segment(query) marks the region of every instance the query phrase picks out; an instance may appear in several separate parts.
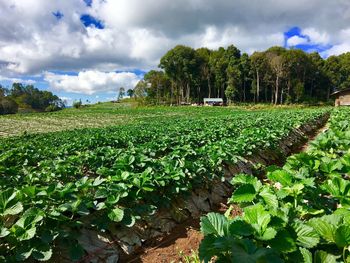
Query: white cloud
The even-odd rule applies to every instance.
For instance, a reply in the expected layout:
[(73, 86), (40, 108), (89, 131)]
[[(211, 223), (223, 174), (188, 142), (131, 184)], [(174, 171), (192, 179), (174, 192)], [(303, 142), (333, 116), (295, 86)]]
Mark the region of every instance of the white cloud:
[(58, 97), (63, 101), (67, 101), (68, 102), (73, 101), (73, 99), (69, 97), (64, 96), (60, 96), (62, 97)]
[(7, 81), (13, 83), (21, 83), (31, 85), (29, 84), (34, 84), (37, 82), (34, 80), (30, 79), (26, 79), (16, 78), (6, 77), (0, 76), (0, 81)]
[[(213, 48), (234, 44), (244, 52), (251, 53), (256, 50), (262, 50), (274, 45), (283, 45), (283, 33), (293, 26), (298, 26), (303, 29), (301, 34), (309, 36), (310, 42), (324, 45), (331, 44), (335, 46), (326, 54), (334, 54), (338, 52), (347, 51), (350, 44), (350, 1), (344, 0), (296, 0), (290, 1), (262, 0), (219, 0), (215, 1), (207, 0), (117, 0), (94, 0), (91, 7), (87, 7), (82, 0), (62, 0), (58, 1), (36, 0), (0, 0), (0, 75), (10, 78), (31, 74), (41, 74), (47, 71), (67, 71), (82, 72), (76, 77), (45, 74), (48, 79), (58, 77), (58, 81), (50, 82), (51, 86), (61, 87), (78, 92), (96, 93), (97, 88), (105, 90), (98, 81), (94, 82), (95, 87), (80, 80), (80, 76), (90, 72), (97, 72), (128, 71), (137, 68), (147, 70), (157, 67), (160, 57), (168, 50), (178, 44), (184, 44), (197, 48), (203, 46)], [(93, 27), (85, 28), (80, 21), (81, 14), (89, 14), (102, 21), (105, 26), (103, 30)], [(305, 39), (296, 36), (288, 39), (288, 44), (293, 45), (304, 43)], [(63, 14), (62, 19), (57, 19), (52, 13), (59, 11)], [(73, 81), (80, 84), (75, 86), (59, 84)]]
[(308, 39), (304, 37), (301, 37), (296, 35), (291, 37), (287, 40), (287, 46), (290, 47), (302, 44), (304, 44), (308, 43)]
[(343, 44), (335, 45), (329, 49), (323, 52), (322, 51), (322, 56), (329, 57), (327, 56), (335, 55), (339, 55), (343, 53), (350, 52), (350, 43), (341, 43)]
[(328, 33), (326, 32), (320, 32), (314, 28), (306, 28), (302, 30), (302, 34), (305, 35), (306, 35), (310, 38), (310, 42), (318, 44), (329, 44), (330, 40), (330, 37)]
[(117, 92), (121, 86), (127, 89), (134, 88), (137, 83), (140, 79), (140, 77), (133, 73), (129, 72), (123, 72), (119, 73), (113, 72), (105, 72), (89, 70), (80, 72), (77, 76), (56, 74), (49, 72), (45, 72), (45, 80), (49, 83), (50, 87), (58, 91), (62, 91), (69, 92), (86, 94), (91, 95), (98, 92)]

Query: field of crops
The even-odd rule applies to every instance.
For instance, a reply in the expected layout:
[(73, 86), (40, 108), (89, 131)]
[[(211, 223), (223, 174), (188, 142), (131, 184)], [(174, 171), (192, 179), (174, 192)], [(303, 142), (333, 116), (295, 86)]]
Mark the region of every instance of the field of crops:
[[(350, 262), (350, 184), (349, 180), (350, 170), (350, 130), (349, 109), (344, 108), (333, 112), (328, 131), (318, 136), (306, 152), (296, 154), (290, 157), (282, 168), (269, 166), (266, 170), (266, 180), (262, 182), (253, 176), (242, 174), (233, 178), (232, 183), (236, 189), (229, 201), (231, 205), (225, 215), (211, 213), (201, 219), (201, 231), (206, 235), (200, 246), (199, 256), (205, 263), (215, 256), (219, 262), (297, 262), (314, 263)], [(242, 210), (241, 216), (232, 216), (232, 209), (237, 209), (237, 203)]]
[[(243, 156), (254, 154), (257, 149), (272, 148), (293, 129), (322, 116), (328, 109), (311, 109), (243, 111), (228, 109), (207, 109), (201, 108), (180, 116), (150, 118), (139, 122), (106, 128), (77, 130), (0, 139), (0, 259), (15, 260), (24, 260), (30, 257), (39, 260), (48, 260), (52, 255), (52, 249), (58, 245), (68, 247), (72, 260), (77, 260), (84, 255), (84, 251), (75, 238), (83, 226), (103, 232), (108, 232), (111, 226), (116, 224), (131, 226), (139, 219), (154, 213), (156, 209), (167, 206), (174, 197), (189, 192), (196, 187), (209, 182), (215, 176), (222, 177), (222, 162), (234, 163)], [(99, 214), (91, 221), (87, 220), (91, 214)], [(272, 198), (273, 205), (279, 204), (277, 198)], [(271, 189), (265, 191), (267, 197), (271, 196)], [(313, 180), (309, 179), (305, 181), (312, 185)], [(261, 234), (264, 238), (265, 229)], [(267, 233), (269, 238), (273, 233)]]
[(197, 107), (136, 107), (132, 104), (122, 103), (101, 103), (78, 109), (72, 108), (65, 109), (62, 111), (47, 113), (36, 113), (8, 115), (0, 115), (0, 137), (6, 137), (18, 135), (59, 131), (87, 128), (93, 128), (106, 127), (118, 125), (126, 125), (134, 123), (145, 123), (155, 120), (172, 118), (176, 117), (203, 116), (215, 116), (225, 114), (233, 110), (227, 108)]

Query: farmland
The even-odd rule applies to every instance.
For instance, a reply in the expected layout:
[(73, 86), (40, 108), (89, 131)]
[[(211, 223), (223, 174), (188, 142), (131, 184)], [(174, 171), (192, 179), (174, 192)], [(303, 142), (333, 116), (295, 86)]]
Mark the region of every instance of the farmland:
[[(333, 111), (328, 130), (313, 141), (307, 151), (290, 156), (283, 167), (269, 167), (265, 170), (266, 178), (263, 182), (251, 175), (241, 174), (234, 177), (231, 182), (235, 189), (229, 201), (230, 207), (225, 214), (211, 213), (201, 219), (201, 229), (205, 237), (200, 246), (199, 253), (201, 260), (207, 262), (214, 256), (221, 262), (349, 262), (350, 229), (349, 194), (350, 184), (348, 180), (350, 168), (350, 123), (348, 119), (349, 109)], [(238, 216), (233, 216), (231, 212), (238, 203), (243, 212)]]
[[(79, 129), (88, 128), (100, 128), (118, 125), (118, 126), (139, 123), (139, 124), (151, 122), (155, 120), (174, 118), (192, 117), (196, 118), (201, 117), (213, 117), (232, 113), (232, 108), (222, 108), (180, 107), (138, 107), (133, 103), (100, 103), (79, 109), (69, 108), (56, 112), (7, 115), (6, 116), (0, 115), (0, 137), (7, 137), (28, 134), (53, 132), (58, 131)], [(267, 109), (271, 107), (264, 105), (255, 105), (254, 109)], [(242, 111), (242, 108), (237, 107), (233, 108), (237, 112)], [(284, 106), (282, 109), (289, 108)]]
[(190, 115), (215, 115), (217, 111), (216, 109), (197, 110), (192, 108), (191, 110), (175, 107), (171, 108), (165, 107), (134, 107), (133, 104), (122, 103), (118, 104), (110, 103), (102, 103), (93, 105), (79, 109), (69, 108), (58, 112), (46, 113), (18, 114), (14, 115), (0, 116), (0, 136), (5, 137), (27, 134), (38, 133), (87, 128), (95, 128), (129, 124), (143, 121), (147, 122), (151, 119), (163, 118)]
[[(84, 249), (77, 240), (77, 233), (84, 228), (94, 229), (103, 233), (108, 232), (116, 225), (131, 227), (139, 220), (153, 214), (157, 210), (168, 206), (175, 197), (184, 196), (194, 189), (223, 176), (223, 162), (233, 164), (260, 149), (275, 148), (278, 142), (296, 128), (319, 118), (330, 109), (325, 108), (265, 110), (249, 111), (233, 109), (199, 108), (191, 109), (185, 108), (174, 112), (151, 109), (151, 117), (116, 126), (37, 134), (1, 139), (0, 150), (0, 218), (1, 236), (0, 254), (11, 259), (24, 260), (30, 257), (39, 260), (48, 260), (57, 246), (68, 246), (71, 259), (76, 261), (85, 255)], [(156, 111), (163, 113), (155, 116)]]

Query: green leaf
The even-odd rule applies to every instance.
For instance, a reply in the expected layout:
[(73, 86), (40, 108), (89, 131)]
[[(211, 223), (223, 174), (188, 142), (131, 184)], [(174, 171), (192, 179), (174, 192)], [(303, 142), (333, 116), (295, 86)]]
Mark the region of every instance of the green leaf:
[(235, 219), (235, 220), (230, 222), (229, 225), (229, 231), (230, 235), (235, 236), (248, 236), (252, 234), (253, 232), (253, 230), (251, 226), (247, 223), (241, 219)]
[(339, 258), (339, 256), (335, 256), (324, 251), (320, 251), (320, 250), (315, 252), (315, 258), (314, 262), (317, 263), (337, 263), (337, 258)]
[(232, 185), (241, 184), (250, 184), (255, 185), (258, 181), (259, 180), (255, 177), (251, 175), (243, 174), (239, 174), (237, 175), (236, 175), (232, 178), (231, 183)]
[(271, 218), (270, 214), (266, 211), (265, 211), (263, 206), (260, 204), (256, 204), (258, 205), (251, 206), (244, 208), (244, 214), (243, 218), (250, 224), (255, 228), (254, 226), (257, 226), (257, 229), (261, 229), (264, 231), (267, 227), (268, 223), (270, 222)]
[(107, 180), (103, 178), (102, 179), (99, 175), (97, 178), (96, 177), (93, 183), (93, 186), (98, 186), (104, 182), (105, 181)]
[(52, 255), (52, 250), (49, 245), (41, 242), (41, 243), (36, 245), (33, 251), (32, 255), (36, 260), (41, 261), (46, 261), (50, 259)]
[(266, 228), (262, 235), (258, 238), (261, 240), (270, 240), (274, 238), (276, 236), (277, 232), (274, 228), (270, 227), (269, 227), (267, 228)]
[(77, 261), (81, 260), (81, 259), (84, 255), (84, 251), (82, 247), (79, 243), (75, 243), (71, 245), (69, 251), (69, 255), (72, 261)]
[(275, 255), (273, 250), (271, 249), (261, 248), (257, 248), (251, 240), (247, 240), (243, 239), (244, 240), (236, 240), (236, 241), (232, 243), (231, 256), (231, 262), (257, 263), (258, 262), (280, 263), (284, 262), (276, 255)]
[(288, 253), (293, 252), (297, 250), (297, 247), (295, 241), (292, 236), (287, 230), (283, 229), (279, 231), (278, 231), (277, 235), (270, 241), (269, 242), (270, 246), (274, 249), (283, 253)]
[(0, 230), (0, 238), (6, 237), (9, 233), (10, 235), (10, 231), (5, 227), (1, 227)]
[(303, 247), (307, 248), (311, 248), (317, 245), (319, 241), (319, 237), (315, 230), (311, 227), (305, 224), (301, 223), (296, 223), (293, 225), (295, 232), (296, 230), (297, 238), (297, 244), (298, 244)]
[(215, 236), (211, 235), (208, 235), (204, 237), (204, 238), (201, 242), (199, 248), (199, 257), (201, 262), (204, 261), (204, 263), (206, 263), (210, 262), (212, 258), (218, 254), (218, 250), (215, 248), (214, 244), (217, 239)]
[(264, 187), (259, 194), (263, 199), (266, 204), (271, 207), (276, 209), (278, 206), (278, 202), (277, 197), (272, 191), (272, 190), (267, 187)]
[(292, 179), (293, 179), (292, 175), (287, 172), (283, 170), (276, 170), (267, 174), (268, 179), (274, 182), (278, 182), (282, 184), (284, 186), (292, 186)]
[(232, 195), (232, 196), (229, 201), (231, 203), (238, 202), (236, 203), (245, 202), (252, 202), (255, 198), (257, 193), (256, 193), (255, 189), (252, 185), (248, 184), (244, 184), (237, 188)]
[(307, 224), (313, 227), (320, 236), (325, 240), (329, 242), (334, 242), (334, 235), (336, 230), (336, 226), (332, 224), (327, 221), (322, 217), (320, 218), (316, 218), (309, 220)]
[(338, 247), (346, 247), (350, 245), (350, 226), (348, 225), (342, 225), (336, 230), (335, 235), (335, 243), (336, 243)]
[(200, 228), (201, 226), (201, 231), (205, 236), (207, 235), (224, 236), (224, 234), (228, 232), (228, 227), (229, 227), (227, 218), (224, 216), (220, 214), (216, 213), (208, 213), (205, 217), (201, 217)]
[(16, 215), (22, 212), (23, 210), (23, 206), (21, 202), (18, 202), (13, 205), (7, 208), (6, 209), (3, 213), (3, 216), (10, 215)]
[(112, 210), (108, 215), (108, 216), (111, 220), (115, 222), (119, 222), (122, 221), (122, 220), (124, 216), (124, 212), (123, 210), (119, 208), (116, 208)]
[(19, 261), (23, 261), (29, 258), (31, 255), (34, 249), (27, 244), (22, 244), (24, 245), (18, 246), (20, 247), (15, 250), (15, 256), (18, 262)]
[(313, 263), (312, 258), (312, 254), (308, 249), (300, 247), (299, 249), (301, 253), (304, 260), (304, 262), (302, 263)]

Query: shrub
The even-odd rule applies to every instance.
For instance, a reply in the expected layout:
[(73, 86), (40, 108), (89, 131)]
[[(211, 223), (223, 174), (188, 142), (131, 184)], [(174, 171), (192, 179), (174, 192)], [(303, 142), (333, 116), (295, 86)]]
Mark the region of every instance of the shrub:
[(76, 108), (81, 108), (82, 106), (82, 101), (80, 100), (78, 101), (74, 101), (73, 103), (73, 107)]
[(54, 105), (49, 105), (49, 106), (45, 108), (45, 112), (52, 112), (57, 111), (62, 109), (56, 105), (52, 104)]
[(0, 99), (0, 114), (14, 114), (18, 112), (18, 104), (12, 99), (8, 97), (4, 97)]

